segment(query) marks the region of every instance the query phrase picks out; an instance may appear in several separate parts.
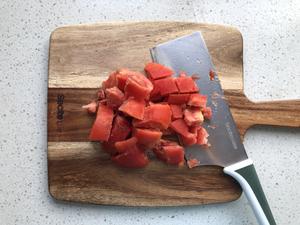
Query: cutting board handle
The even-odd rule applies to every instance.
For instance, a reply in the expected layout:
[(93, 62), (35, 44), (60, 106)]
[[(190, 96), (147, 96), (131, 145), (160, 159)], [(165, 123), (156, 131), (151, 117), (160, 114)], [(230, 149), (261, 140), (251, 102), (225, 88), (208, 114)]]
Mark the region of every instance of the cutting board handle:
[(281, 101), (258, 102), (251, 102), (252, 104), (251, 110), (255, 115), (255, 124), (266, 125), (274, 125), (283, 126), (296, 127), (300, 127), (300, 100), (283, 100)]
[(241, 90), (225, 90), (224, 92), (230, 106), (230, 109), (232, 113), (241, 135), (243, 137), (245, 133), (248, 128), (254, 125), (270, 125), (281, 126), (296, 127), (300, 127), (300, 99), (292, 100), (268, 101), (258, 102), (254, 102), (249, 100)]
[(224, 173), (228, 174), (238, 181), (242, 188), (255, 214), (259, 224), (264, 225), (276, 225), (276, 223), (273, 216), (267, 200), (264, 193), (252, 161), (253, 160), (247, 159), (224, 168)]

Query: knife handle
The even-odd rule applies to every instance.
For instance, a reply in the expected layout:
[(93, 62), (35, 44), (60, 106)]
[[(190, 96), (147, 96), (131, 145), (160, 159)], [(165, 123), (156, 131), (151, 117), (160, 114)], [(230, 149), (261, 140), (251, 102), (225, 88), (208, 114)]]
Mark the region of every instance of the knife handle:
[(224, 173), (225, 173), (233, 177), (241, 186), (255, 214), (259, 224), (264, 225), (276, 225), (275, 221), (262, 188), (252, 161), (250, 158), (246, 160), (242, 161), (224, 168)]

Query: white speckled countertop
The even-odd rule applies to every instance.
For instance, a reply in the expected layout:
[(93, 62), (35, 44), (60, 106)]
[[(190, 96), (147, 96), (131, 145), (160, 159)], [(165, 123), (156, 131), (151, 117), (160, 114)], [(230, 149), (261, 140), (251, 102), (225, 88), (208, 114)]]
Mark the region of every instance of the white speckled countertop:
[[(178, 20), (229, 24), (239, 28), (244, 38), (244, 75), (246, 95), (252, 100), (300, 99), (300, 4), (298, 0), (289, 1), (265, 0), (254, 2), (249, 1), (213, 0), (204, 1), (196, 0), (111, 1), (107, 0), (97, 1), (78, 1), (31, 0), (25, 1), (13, 0), (9, 1), (1, 0), (0, 5), (0, 161), (0, 225), (25, 224), (121, 224), (125, 225), (144, 224), (208, 224), (212, 225), (229, 224), (233, 225), (256, 224), (256, 220), (246, 199), (243, 195), (238, 201), (224, 204), (189, 207), (159, 208), (133, 208), (87, 205), (56, 202), (49, 195), (47, 186), (46, 133), (46, 109), (48, 44), (50, 32), (60, 25), (106, 21)], [(249, 130), (245, 139), (245, 147), (254, 161), (263, 186), (278, 224), (283, 225), (300, 223), (300, 177), (299, 173), (300, 145), (300, 129), (265, 127), (257, 127)]]

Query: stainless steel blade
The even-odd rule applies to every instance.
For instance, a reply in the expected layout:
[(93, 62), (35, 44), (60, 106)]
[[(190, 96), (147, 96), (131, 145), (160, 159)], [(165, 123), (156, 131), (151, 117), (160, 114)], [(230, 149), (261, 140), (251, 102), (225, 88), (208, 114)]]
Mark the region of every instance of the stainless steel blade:
[(238, 131), (224, 96), (217, 74), (215, 72), (215, 79), (211, 82), (209, 75), (209, 71), (214, 69), (212, 61), (204, 40), (200, 32), (195, 32), (190, 35), (179, 38), (159, 45), (150, 50), (153, 61), (157, 62), (172, 68), (177, 74), (181, 71), (185, 71), (189, 75), (197, 74), (200, 78), (196, 81), (201, 93), (208, 96), (208, 105), (212, 108), (213, 114), (211, 121), (206, 121), (203, 125), (207, 130), (209, 134), (209, 142), (211, 145), (208, 149), (197, 145), (185, 148), (185, 156), (187, 160), (196, 158), (200, 161), (200, 165), (218, 165), (223, 167), (248, 158), (243, 145)]

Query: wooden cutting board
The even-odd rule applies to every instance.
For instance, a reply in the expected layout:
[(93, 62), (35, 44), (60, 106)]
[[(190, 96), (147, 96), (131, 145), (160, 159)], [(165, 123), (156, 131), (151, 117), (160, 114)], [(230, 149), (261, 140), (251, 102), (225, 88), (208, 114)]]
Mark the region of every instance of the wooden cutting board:
[(243, 43), (241, 33), (234, 28), (225, 26), (206, 24), (175, 22), (140, 22), (138, 23), (115, 23), (69, 26), (56, 29), (51, 35), (49, 57), (48, 120), (48, 170), (49, 190), (54, 199), (101, 204), (136, 206), (167, 206), (190, 205), (225, 202), (237, 199), (241, 193), (239, 185), (231, 178), (223, 174), (222, 168), (209, 166), (191, 169), (168, 166), (158, 161), (151, 162), (149, 166), (144, 169), (132, 170), (118, 168), (111, 163), (108, 156), (101, 151), (99, 144), (89, 142), (87, 138), (94, 118), (86, 113), (81, 107), (95, 97), (96, 90), (111, 71), (121, 67), (127, 67), (134, 70), (142, 70), (144, 64), (150, 60), (149, 48), (171, 39), (197, 31), (201, 31), (211, 54), (236, 123), (242, 137), (249, 126), (259, 124), (300, 127), (300, 100), (255, 103), (248, 100), (243, 92)]

